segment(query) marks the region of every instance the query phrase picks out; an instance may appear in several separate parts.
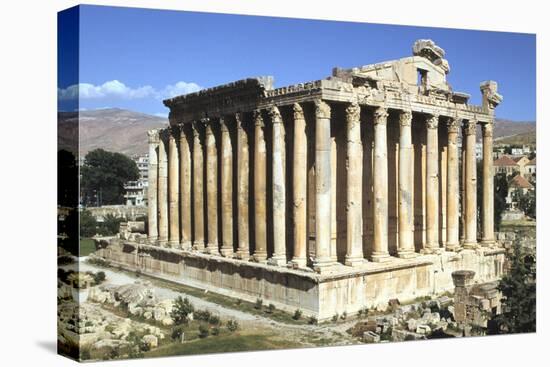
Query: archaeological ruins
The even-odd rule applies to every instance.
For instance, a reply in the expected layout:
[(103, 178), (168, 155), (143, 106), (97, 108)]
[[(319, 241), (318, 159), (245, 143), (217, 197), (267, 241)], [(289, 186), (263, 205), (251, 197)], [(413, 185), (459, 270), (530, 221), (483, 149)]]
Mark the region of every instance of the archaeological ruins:
[[(170, 110), (168, 128), (149, 131), (148, 237), (117, 238), (101, 248), (96, 254), (130, 269), (254, 302), (258, 298), (291, 312), (297, 309), (322, 321), (342, 312), (352, 314), (366, 307), (384, 307), (392, 297), (404, 301), (453, 290), (451, 273), (456, 270), (473, 270), (478, 281), (491, 281), (501, 277), (504, 252), (495, 240), (493, 217), (493, 162), (492, 158), (494, 109), (502, 100), (494, 80), (480, 83), (482, 105), (469, 105), (470, 95), (454, 91), (445, 79), (451, 68), (442, 49), (429, 40), (416, 41), (411, 57), (348, 69), (334, 68), (329, 78), (274, 89), (272, 77), (249, 78), (163, 101)], [(483, 159), (478, 163), (475, 156), (476, 135), (481, 135)], [(482, 181), (481, 198), (477, 194), (477, 179)], [(482, 164), (482, 175), (478, 178), (476, 165)]]

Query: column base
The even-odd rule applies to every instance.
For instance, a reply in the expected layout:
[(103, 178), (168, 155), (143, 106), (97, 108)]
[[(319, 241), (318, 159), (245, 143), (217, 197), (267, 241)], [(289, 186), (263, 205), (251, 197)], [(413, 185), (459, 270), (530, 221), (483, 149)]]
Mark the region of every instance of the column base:
[(234, 251), (232, 247), (232, 246), (230, 247), (222, 247), (220, 251), (221, 256), (226, 257), (233, 257), (234, 255)]
[(204, 250), (205, 246), (204, 241), (199, 241), (197, 240), (193, 242), (192, 248), (195, 250), (200, 251)]
[(186, 242), (181, 242), (180, 244), (180, 248), (183, 250), (187, 250), (187, 251), (192, 249), (192, 243), (189, 241), (184, 241)]
[(287, 264), (287, 262), (286, 257), (282, 255), (277, 255), (279, 256), (274, 256), (271, 258), (267, 260), (267, 264), (272, 265), (279, 266), (283, 266)]
[(420, 250), (420, 253), (426, 255), (442, 254), (443, 249), (438, 247), (428, 247)]
[(267, 252), (255, 252), (252, 257), (253, 261), (260, 263), (265, 263), (267, 259)]
[(406, 251), (398, 251), (398, 257), (402, 259), (408, 259), (416, 257), (420, 255), (412, 250), (408, 250)]
[(447, 251), (453, 252), (457, 252), (461, 249), (460, 244), (456, 243), (455, 244), (447, 243), (445, 247), (446, 252)]
[(390, 257), (389, 253), (373, 253), (371, 256), (371, 261), (373, 262), (377, 262), (381, 263), (382, 262), (386, 262), (391, 261), (391, 255)]
[(367, 261), (362, 257), (355, 256), (351, 257), (352, 256), (346, 256), (344, 261), (344, 265), (352, 267), (355, 267), (364, 265)]
[(158, 243), (159, 246), (162, 247), (167, 247), (168, 241), (169, 240), (165, 239), (159, 238)]
[(154, 236), (156, 237), (148, 237), (147, 242), (151, 245), (156, 245), (158, 240), (158, 237)]
[(292, 259), (288, 264), (289, 267), (295, 269), (303, 268), (307, 267), (307, 259), (305, 258), (296, 258), (296, 257)]
[(204, 250), (205, 253), (213, 255), (220, 255), (220, 253), (217, 244), (207, 244), (206, 248)]
[(480, 241), (480, 245), (484, 247), (493, 247), (495, 244), (495, 240), (493, 239), (483, 239)]
[(338, 263), (334, 262), (331, 258), (324, 258), (322, 259), (318, 259), (314, 260), (313, 265), (313, 270), (318, 273), (325, 273), (333, 269)]
[(463, 244), (463, 248), (466, 249), (474, 249), (478, 248), (478, 243), (476, 242), (466, 242), (466, 240)]
[(235, 252), (233, 257), (237, 259), (249, 261), (247, 260), (250, 260), (250, 254), (248, 251), (244, 250), (237, 250), (237, 252)]
[(179, 248), (179, 240), (169, 240), (166, 245), (168, 246), (166, 247), (172, 248), (174, 249)]

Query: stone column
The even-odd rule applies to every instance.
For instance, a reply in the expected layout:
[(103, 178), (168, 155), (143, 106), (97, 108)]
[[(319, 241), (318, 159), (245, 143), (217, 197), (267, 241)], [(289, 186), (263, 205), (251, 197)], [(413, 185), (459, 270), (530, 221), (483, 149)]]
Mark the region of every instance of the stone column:
[(447, 251), (455, 251), (460, 248), (459, 239), (459, 179), (458, 148), (457, 143), (459, 124), (459, 120), (455, 118), (449, 118), (447, 125), (448, 142), (447, 155), (447, 209), (446, 218), (447, 222), (446, 229), (447, 233), (446, 248)]
[(214, 133), (213, 120), (209, 119), (205, 119), (206, 129), (205, 137), (206, 151), (206, 186), (207, 192), (206, 196), (207, 200), (207, 239), (206, 252), (212, 254), (219, 254), (218, 241), (218, 184), (218, 169), (216, 139)]
[(360, 107), (357, 102), (354, 102), (346, 108), (346, 129), (347, 151), (346, 169), (347, 175), (346, 200), (347, 218), (347, 244), (345, 261), (345, 265), (352, 266), (360, 265), (364, 263), (362, 237), (362, 180), (363, 170), (360, 116)]
[(166, 130), (162, 130), (159, 142), (159, 161), (158, 184), (158, 216), (159, 238), (159, 244), (164, 247), (168, 241), (168, 174), (168, 170), (167, 143)]
[(465, 120), (463, 128), (466, 148), (465, 153), (465, 197), (463, 200), (463, 205), (465, 205), (465, 231), (464, 248), (473, 248), (477, 246), (477, 180), (475, 148), (476, 140), (476, 127), (477, 121), (473, 120)]
[(489, 122), (482, 124), (483, 148), (483, 183), (483, 203), (481, 213), (482, 211), (482, 245), (485, 246), (493, 245), (495, 241), (494, 234), (494, 183), (493, 179), (494, 173), (492, 153), (493, 149), (493, 122)]
[(193, 169), (193, 206), (194, 222), (193, 247), (197, 250), (204, 250), (205, 245), (204, 228), (204, 151), (202, 135), (202, 123), (198, 122), (194, 122), (192, 126), (193, 140), (193, 155), (192, 159)]
[(224, 117), (220, 118), (221, 138), (221, 184), (222, 238), (222, 243), (220, 251), (222, 256), (232, 256), (234, 251), (233, 246), (233, 208), (232, 204), (233, 192), (233, 175), (232, 170), (233, 166), (232, 145), (229, 130), (229, 123)]
[(264, 132), (265, 126), (263, 118), (260, 109), (254, 112), (254, 127), (255, 131), (254, 136), (255, 140), (254, 145), (254, 199), (255, 221), (255, 248), (253, 256), (254, 261), (261, 262), (265, 261), (267, 257), (267, 238), (266, 205), (266, 145)]
[(375, 111), (374, 116), (374, 152), (373, 171), (374, 175), (373, 182), (374, 212), (373, 235), (373, 244), (372, 261), (377, 262), (381, 262), (389, 260), (388, 241), (388, 172), (387, 149), (387, 121), (388, 113), (386, 108), (382, 107), (378, 107)]
[(250, 239), (249, 218), (249, 147), (248, 136), (246, 130), (246, 125), (242, 114), (238, 112), (235, 116), (237, 131), (237, 153), (238, 159), (237, 163), (238, 207), (238, 249), (235, 255), (238, 259), (248, 260), (250, 257), (249, 243)]
[(158, 158), (157, 150), (159, 149), (159, 130), (148, 130), (149, 151), (148, 182), (148, 240), (150, 244), (155, 244), (158, 239), (159, 232), (158, 229), (158, 222), (157, 218), (158, 212)]
[(307, 263), (307, 257), (306, 253), (307, 247), (307, 201), (307, 146), (306, 123), (303, 110), (299, 103), (293, 104), (294, 120), (294, 142), (293, 147), (294, 151), (293, 160), (293, 210), (294, 208), (293, 219), (294, 251), (292, 261), (293, 267), (305, 267)]
[(331, 177), (331, 140), (330, 123), (331, 113), (330, 106), (322, 100), (317, 100), (315, 103), (316, 124), (315, 129), (315, 186), (316, 190), (315, 195), (315, 215), (316, 249), (315, 258), (313, 266), (316, 271), (321, 272), (323, 267), (329, 266), (332, 262), (330, 255), (331, 233), (331, 192), (332, 188)]
[(178, 150), (176, 140), (176, 136), (179, 130), (177, 127), (170, 127), (169, 131), (168, 162), (168, 184), (169, 188), (168, 192), (169, 200), (169, 246), (173, 248), (179, 247), (180, 240), (179, 213), (179, 171)]
[(439, 238), (438, 234), (439, 224), (439, 176), (438, 147), (438, 127), (439, 115), (429, 115), (427, 119), (426, 167), (426, 246), (425, 251), (428, 253), (437, 252), (439, 249)]
[(412, 119), (412, 112), (408, 110), (401, 111), (399, 118), (400, 131), (398, 167), (399, 185), (398, 211), (399, 221), (399, 241), (398, 256), (401, 258), (410, 258), (416, 256), (414, 241), (414, 218), (413, 195), (414, 180), (413, 169), (413, 151), (411, 127)]
[(191, 228), (192, 203), (191, 202), (191, 174), (192, 170), (191, 161), (191, 152), (188, 138), (189, 136), (189, 124), (181, 124), (180, 127), (179, 152), (180, 174), (180, 214), (181, 236), (180, 242), (183, 249), (187, 250), (191, 248), (192, 233)]
[(272, 163), (273, 205), (273, 224), (274, 252), (272, 258), (268, 260), (270, 264), (281, 266), (286, 264), (286, 229), (285, 225), (286, 217), (285, 209), (286, 203), (286, 194), (284, 164), (285, 145), (284, 136), (284, 128), (281, 115), (279, 110), (276, 106), (272, 106), (268, 111), (272, 125), (272, 150), (273, 154)]

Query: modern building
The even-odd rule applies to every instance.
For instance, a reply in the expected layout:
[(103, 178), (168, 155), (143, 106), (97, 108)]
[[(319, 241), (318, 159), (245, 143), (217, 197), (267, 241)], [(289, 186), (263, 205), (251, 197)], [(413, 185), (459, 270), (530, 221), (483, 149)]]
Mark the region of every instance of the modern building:
[(137, 155), (131, 158), (135, 161), (139, 171), (139, 179), (135, 181), (131, 181), (127, 182), (124, 186), (125, 193), (126, 205), (131, 206), (147, 206), (147, 196), (148, 180), (149, 168), (148, 170), (149, 162), (149, 158), (147, 153), (143, 155)]

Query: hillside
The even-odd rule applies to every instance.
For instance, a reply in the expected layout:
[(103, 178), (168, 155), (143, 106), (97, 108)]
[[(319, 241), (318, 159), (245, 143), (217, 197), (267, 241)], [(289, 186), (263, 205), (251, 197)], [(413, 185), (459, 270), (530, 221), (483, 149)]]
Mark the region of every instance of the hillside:
[(495, 143), (504, 144), (536, 144), (536, 123), (533, 121), (520, 122), (501, 119), (496, 119), (495, 124), (494, 133)]
[[(142, 113), (115, 108), (110, 108), (79, 112), (80, 130), (79, 128), (80, 144), (79, 151), (83, 155), (94, 149), (101, 148), (130, 155), (146, 153), (148, 149), (147, 136), (147, 131), (151, 129), (166, 126), (168, 122), (167, 119)], [(59, 113), (59, 135), (64, 136), (63, 132), (67, 133), (69, 137), (74, 136), (75, 132), (76, 113)], [(62, 145), (71, 138), (59, 138), (59, 144)]]

